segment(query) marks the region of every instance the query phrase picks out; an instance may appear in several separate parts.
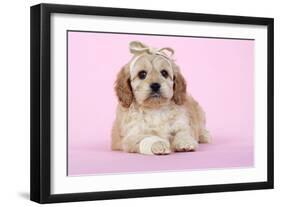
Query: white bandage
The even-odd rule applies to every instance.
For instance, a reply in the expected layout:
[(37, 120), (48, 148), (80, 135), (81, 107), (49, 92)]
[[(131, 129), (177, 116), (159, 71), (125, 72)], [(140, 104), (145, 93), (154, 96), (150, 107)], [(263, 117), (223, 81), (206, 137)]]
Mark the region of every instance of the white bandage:
[(142, 154), (153, 155), (153, 153), (151, 149), (153, 144), (156, 142), (160, 141), (165, 142), (167, 142), (167, 145), (169, 145), (168, 141), (159, 137), (155, 136), (150, 136), (152, 137), (147, 137), (143, 139), (140, 143), (139, 147), (141, 155)]
[[(148, 46), (141, 42), (137, 41), (131, 41), (129, 45), (130, 52), (135, 55), (131, 61), (130, 66), (130, 72), (132, 75), (134, 67), (134, 66), (137, 60), (142, 56), (146, 54), (155, 55), (163, 57), (166, 61), (167, 60), (170, 65), (171, 69), (172, 67), (171, 60), (173, 60), (174, 49), (168, 47), (160, 48), (155, 48)], [(165, 51), (169, 51), (170, 54), (165, 53)]]
[(135, 57), (134, 57), (132, 61), (131, 62), (129, 68), (130, 66), (130, 74), (134, 74), (133, 73), (134, 66), (136, 62), (139, 58), (143, 56), (144, 55), (139, 55)]
[[(144, 55), (145, 54), (141, 54), (141, 55), (136, 56), (132, 59), (129, 67), (130, 69), (130, 74), (133, 74), (134, 70), (134, 66), (138, 59)], [(162, 53), (155, 53), (155, 55), (158, 55), (166, 60), (172, 69), (172, 65), (169, 59), (165, 56), (159, 55)]]

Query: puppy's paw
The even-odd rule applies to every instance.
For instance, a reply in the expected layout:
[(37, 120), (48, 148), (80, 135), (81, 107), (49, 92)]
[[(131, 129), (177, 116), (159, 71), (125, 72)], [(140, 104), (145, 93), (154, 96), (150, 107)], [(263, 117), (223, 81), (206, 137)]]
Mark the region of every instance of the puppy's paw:
[(154, 142), (151, 147), (151, 152), (156, 155), (162, 155), (169, 154), (171, 153), (170, 146), (168, 142), (160, 141), (156, 141), (158, 142)]
[(172, 151), (170, 149), (170, 145), (169, 141), (156, 136), (153, 136), (149, 137), (145, 137), (145, 138), (141, 140), (139, 147), (140, 147), (139, 150), (141, 154), (153, 155), (163, 155), (168, 154)]
[(178, 139), (174, 141), (173, 145), (174, 151), (179, 152), (195, 151), (196, 150), (198, 146), (198, 142), (195, 139), (191, 138), (180, 138), (182, 139)]
[(199, 137), (199, 142), (202, 143), (210, 143), (211, 141), (211, 136), (208, 130), (204, 129), (202, 133)]

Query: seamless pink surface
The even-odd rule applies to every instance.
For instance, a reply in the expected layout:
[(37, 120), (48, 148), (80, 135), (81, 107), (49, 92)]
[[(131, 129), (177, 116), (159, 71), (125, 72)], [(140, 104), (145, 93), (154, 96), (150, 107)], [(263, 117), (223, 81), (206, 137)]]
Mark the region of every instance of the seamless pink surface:
[[(254, 163), (253, 151), (254, 147), (253, 130), (253, 96), (254, 90), (253, 86), (254, 60), (254, 40), (244, 40), (186, 37), (116, 34), (83, 32), (68, 32), (68, 175), (72, 176), (114, 173), (132, 173), (170, 171), (201, 170), (220, 168), (252, 167)], [(170, 47), (174, 49), (176, 62), (180, 67), (188, 85), (188, 90), (204, 109), (207, 116), (207, 127), (212, 135), (212, 144), (201, 144), (196, 152), (177, 153), (166, 156), (151, 156), (114, 151), (110, 150), (110, 137), (112, 124), (114, 120), (117, 101), (114, 90), (116, 75), (123, 65), (128, 62), (131, 57), (128, 48), (129, 41), (138, 40), (155, 47)]]

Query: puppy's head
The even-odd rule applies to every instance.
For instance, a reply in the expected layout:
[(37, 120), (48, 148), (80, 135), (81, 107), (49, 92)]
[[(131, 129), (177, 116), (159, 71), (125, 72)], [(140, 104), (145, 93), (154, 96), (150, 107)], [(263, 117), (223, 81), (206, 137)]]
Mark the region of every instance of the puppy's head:
[(173, 50), (169, 48), (155, 49), (147, 46), (140, 42), (130, 42), (130, 50), (134, 55), (130, 62), (122, 68), (118, 75), (115, 88), (119, 101), (123, 107), (129, 107), (134, 100), (140, 105), (148, 107), (155, 107), (167, 104), (172, 101), (179, 105), (183, 104), (186, 94), (186, 86), (185, 81), (178, 68), (171, 57), (164, 51), (170, 51), (173, 55)]

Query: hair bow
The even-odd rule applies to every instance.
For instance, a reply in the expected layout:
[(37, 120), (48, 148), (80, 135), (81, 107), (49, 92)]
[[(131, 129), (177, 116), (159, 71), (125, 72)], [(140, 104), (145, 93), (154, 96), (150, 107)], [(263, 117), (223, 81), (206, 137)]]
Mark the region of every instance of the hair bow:
[[(145, 53), (155, 55), (159, 55), (163, 57), (168, 59), (169, 60), (173, 60), (172, 55), (173, 57), (174, 51), (173, 49), (168, 47), (160, 48), (159, 49), (157, 48), (150, 47), (141, 42), (137, 41), (132, 41), (131, 43), (130, 41), (129, 48), (131, 53), (137, 56), (141, 55)], [(167, 51), (171, 54), (168, 54), (164, 51)]]

